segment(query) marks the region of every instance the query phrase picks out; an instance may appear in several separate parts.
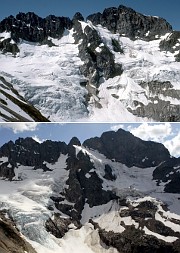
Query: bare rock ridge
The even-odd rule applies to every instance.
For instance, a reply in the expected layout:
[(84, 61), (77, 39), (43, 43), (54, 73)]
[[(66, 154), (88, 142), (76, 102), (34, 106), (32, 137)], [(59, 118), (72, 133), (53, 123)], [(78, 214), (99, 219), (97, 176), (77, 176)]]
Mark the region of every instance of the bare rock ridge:
[[(117, 132), (111, 131), (103, 133), (101, 137), (95, 137), (84, 141), (83, 146), (92, 149), (96, 150), (103, 154), (108, 158), (115, 161), (123, 163), (129, 167), (136, 166), (144, 168), (146, 167), (155, 166), (159, 165), (162, 162), (167, 161), (170, 157), (169, 151), (165, 148), (162, 144), (149, 141), (144, 141), (134, 136), (130, 133), (121, 129), (120, 128)], [(8, 162), (15, 166), (19, 163), (25, 166), (39, 166), (45, 161), (49, 163), (52, 163), (57, 161), (59, 157), (60, 153), (65, 154), (70, 153), (71, 156), (75, 157), (75, 150), (73, 145), (81, 145), (77, 138), (73, 138), (68, 145), (63, 142), (57, 142), (49, 140), (42, 143), (38, 143), (33, 139), (28, 137), (24, 139), (20, 138), (14, 142), (11, 141), (3, 145), (0, 149), (0, 157), (8, 156)], [(146, 161), (142, 161), (143, 157), (147, 157)]]
[(137, 38), (149, 40), (155, 39), (157, 35), (163, 35), (168, 32), (172, 32), (172, 28), (171, 26), (165, 19), (157, 17), (150, 16), (146, 16), (139, 13), (130, 8), (128, 8), (122, 5), (121, 5), (117, 8), (108, 8), (104, 10), (102, 14), (100, 13), (93, 14), (87, 17), (87, 20), (89, 20), (95, 25), (101, 24), (104, 28), (105, 27), (113, 33), (118, 33), (121, 35), (126, 36), (132, 39), (136, 39)]
[(31, 138), (19, 138), (19, 139), (15, 141), (15, 144), (11, 141), (1, 147), (0, 154), (1, 152), (1, 156), (8, 156), (9, 158), (9, 163), (13, 165), (11, 166), (16, 166), (18, 162), (19, 163), (25, 166), (34, 166), (37, 168), (42, 165), (44, 161), (46, 161), (50, 163), (56, 162), (59, 157), (60, 153), (67, 153), (67, 145), (63, 142), (55, 142), (48, 140), (40, 144), (33, 139)]
[[(116, 132), (112, 131), (103, 133), (100, 138), (97, 137), (86, 140), (83, 144), (84, 146), (98, 151), (103, 154), (107, 157), (112, 160), (113, 159), (118, 162), (125, 164), (129, 167), (135, 166), (140, 167), (156, 166), (160, 163), (169, 159), (170, 155), (168, 150), (161, 144), (153, 142), (147, 142), (140, 139), (132, 135), (132, 134), (121, 129)], [(148, 157), (144, 162), (143, 157)]]
[(70, 19), (69, 18), (61, 17), (57, 17), (53, 15), (48, 16), (44, 19), (38, 16), (34, 13), (33, 12), (29, 12), (27, 13), (20, 13), (15, 16), (17, 17), (11, 16), (10, 16), (2, 21), (1, 20), (0, 27), (0, 32), (2, 32), (6, 31), (11, 32), (11, 36), (14, 41), (17, 42), (21, 39), (32, 42), (42, 42), (48, 38), (50, 36), (54, 38), (61, 38), (65, 29), (71, 29), (72, 27), (72, 23)]
[[(177, 184), (175, 177), (179, 178), (177, 168), (177, 174), (174, 169), (175, 165), (179, 164), (179, 159), (171, 157), (168, 150), (161, 144), (150, 141), (144, 141), (134, 136), (130, 133), (121, 129), (120, 128), (117, 132), (111, 131), (103, 133), (101, 137), (96, 137), (86, 140), (82, 145), (86, 148), (97, 151), (104, 155), (110, 160), (124, 164), (130, 168), (134, 166), (144, 169), (150, 167), (157, 167), (154, 173), (154, 180), (163, 181), (168, 181), (167, 175), (173, 170), (174, 174), (170, 176), (173, 182)], [(0, 157), (8, 157), (8, 161), (4, 162), (0, 161), (0, 176), (12, 180), (15, 175), (14, 170), (18, 165), (31, 166), (35, 169), (41, 168), (44, 172), (51, 169), (43, 162), (52, 163), (56, 163), (61, 153), (62, 154), (68, 154), (69, 158), (67, 159), (68, 169), (72, 174), (72, 181), (76, 177), (78, 182), (82, 180), (81, 184), (83, 189), (89, 182), (83, 183), (86, 181), (85, 174), (94, 169), (94, 165), (91, 162), (89, 156), (84, 154), (81, 152), (76, 156), (74, 145), (81, 146), (80, 142), (75, 136), (68, 145), (63, 142), (59, 142), (48, 140), (42, 143), (37, 142), (31, 138), (20, 138), (14, 142), (11, 141), (3, 145), (0, 149)], [(105, 177), (107, 177), (111, 180), (115, 179), (112, 173), (110, 166), (105, 165)], [(92, 178), (94, 182), (96, 177), (97, 176), (95, 170), (92, 174)], [(85, 169), (79, 172), (79, 167), (85, 167)], [(162, 170), (160, 168), (165, 168), (167, 167), (170, 169)], [(73, 191), (68, 195), (73, 197)], [(100, 179), (98, 185), (100, 185)], [(71, 177), (69, 179), (71, 182)]]
[[(158, 17), (146, 16), (139, 13), (130, 8), (121, 5), (117, 8), (114, 7), (105, 9), (102, 14), (100, 13), (93, 14), (87, 17), (87, 20), (89, 20), (96, 25), (100, 24), (103, 26), (108, 28), (111, 32), (126, 36), (132, 38), (143, 38), (154, 39), (156, 35), (162, 35), (168, 32), (172, 32), (172, 28), (170, 24), (165, 20)], [(49, 36), (55, 38), (61, 38), (65, 29), (71, 29), (77, 20), (82, 21), (84, 20), (83, 16), (79, 13), (75, 14), (72, 20), (66, 17), (57, 17), (53, 15), (50, 15), (45, 18), (42, 18), (32, 12), (25, 13), (19, 13), (15, 17), (11, 15), (0, 22), (0, 32), (6, 31), (11, 32), (11, 36), (13, 40), (17, 42), (21, 39), (26, 40), (32, 42), (42, 42), (48, 39)], [(149, 31), (148, 37), (145, 35)]]

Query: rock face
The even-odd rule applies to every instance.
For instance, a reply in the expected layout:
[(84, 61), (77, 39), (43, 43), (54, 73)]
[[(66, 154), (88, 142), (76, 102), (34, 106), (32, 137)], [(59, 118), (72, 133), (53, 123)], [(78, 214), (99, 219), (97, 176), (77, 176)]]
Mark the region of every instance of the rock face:
[[(6, 177), (7, 174), (8, 179), (12, 178), (13, 172), (11, 172), (11, 167), (13, 168), (18, 166), (18, 163), (25, 166), (34, 166), (34, 169), (41, 168), (48, 169), (43, 165), (44, 161), (48, 162), (49, 163), (55, 163), (58, 159), (60, 155), (60, 153), (65, 154), (67, 153), (67, 145), (63, 142), (58, 142), (48, 141), (48, 140), (40, 144), (31, 138), (24, 138), (26, 139), (19, 138), (19, 139), (15, 141), (15, 144), (11, 141), (1, 147), (0, 152), (0, 157), (8, 157), (8, 162), (4, 163), (2, 163), (0, 168), (1, 174), (2, 176)], [(8, 164), (9, 165), (8, 173), (5, 168), (8, 168)]]
[[(112, 33), (118, 33), (133, 39), (137, 37), (144, 39), (154, 39), (156, 34), (163, 35), (168, 32), (172, 32), (172, 27), (168, 22), (161, 18), (148, 16), (143, 15), (134, 11), (134, 10), (121, 5), (117, 8), (114, 7), (105, 9), (102, 14), (100, 13), (93, 14), (87, 17), (87, 20), (89, 20), (95, 25), (101, 24), (103, 27), (107, 27)], [(65, 29), (71, 29), (77, 21), (85, 21), (81, 13), (77, 12), (74, 16), (72, 20), (66, 17), (57, 17), (53, 15), (50, 15), (45, 18), (41, 18), (31, 11), (27, 13), (20, 13), (15, 16), (17, 17), (12, 16), (12, 15), (4, 19), (0, 24), (0, 32), (5, 32), (3, 31), (11, 32), (12, 39), (18, 42), (20, 38), (27, 41), (36, 42), (43, 42), (49, 36), (55, 38), (62, 38)]]
[[(81, 42), (79, 46), (79, 55), (81, 59), (84, 63), (81, 67), (80, 69), (82, 74), (89, 80), (89, 85), (94, 85), (98, 88), (100, 83), (100, 79), (103, 78), (107, 79), (113, 77), (117, 75), (121, 75), (122, 71), (122, 66), (119, 64), (115, 63), (114, 55), (112, 53), (109, 49), (103, 42), (100, 36), (97, 31), (88, 25), (83, 30), (81, 25), (79, 21), (75, 19), (74, 23), (74, 27), (73, 25), (75, 31), (74, 35), (76, 43)], [(96, 94), (96, 90), (90, 90), (90, 86), (86, 87), (89, 88), (89, 92), (92, 93)]]
[(32, 42), (42, 42), (50, 36), (50, 37), (57, 38), (61, 38), (65, 29), (69, 29), (72, 28), (72, 23), (70, 19), (65, 17), (57, 17), (53, 15), (51, 15), (43, 19), (32, 12), (27, 12), (29, 13), (19, 13), (16, 17), (10, 16), (2, 21), (1, 20), (0, 27), (0, 32), (5, 32), (3, 31), (11, 32), (11, 36), (14, 41), (17, 42), (21, 39)]
[[(110, 200), (118, 198), (110, 191), (105, 191), (102, 186), (103, 180), (100, 179), (97, 174), (95, 168), (88, 155), (86, 155), (81, 152), (79, 152), (77, 156), (72, 156), (67, 159), (67, 170), (69, 170), (69, 177), (66, 183), (69, 186), (64, 191), (60, 193), (63, 199), (57, 202), (56, 203), (56, 208), (73, 218), (73, 220), (80, 222), (81, 218), (81, 214), (85, 204), (86, 203), (91, 207), (100, 205), (108, 203)], [(70, 204), (63, 204), (65, 198)]]
[(172, 53), (173, 53), (177, 52), (175, 56), (177, 62), (178, 61), (179, 63), (180, 59), (180, 42), (179, 44), (180, 38), (180, 31), (172, 31), (167, 38), (161, 41), (159, 46), (162, 51), (168, 51)]
[[(180, 105), (178, 105), (172, 106), (171, 101), (176, 100), (180, 100), (180, 90), (176, 90), (172, 84), (168, 81), (164, 82), (156, 81), (152, 81), (148, 82), (143, 82), (139, 84), (139, 85), (147, 91), (147, 95), (149, 99), (151, 102), (146, 105), (140, 102), (136, 101), (134, 101), (134, 103), (137, 107), (137, 109), (133, 110), (130, 108), (127, 109), (135, 115), (138, 115), (143, 117), (152, 118), (156, 121), (167, 122), (179, 122), (180, 120)], [(163, 100), (164, 96), (170, 98), (169, 101)]]
[(161, 164), (154, 170), (153, 175), (153, 179), (156, 180), (158, 186), (159, 185), (163, 183), (165, 186), (164, 191), (170, 193), (180, 193), (180, 183), (179, 185), (180, 179), (180, 159), (173, 158)]
[(116, 132), (112, 131), (101, 134), (103, 135), (99, 138), (97, 137), (86, 140), (83, 145), (91, 149), (97, 150), (108, 158), (127, 165), (129, 167), (135, 166), (144, 168), (147, 167), (156, 166), (160, 163), (170, 158), (170, 155), (167, 149), (161, 144), (153, 142), (142, 141), (142, 140), (138, 138), (133, 136), (132, 134), (121, 129)]
[(29, 243), (25, 241), (20, 233), (17, 229), (15, 223), (9, 219), (7, 219), (3, 213), (4, 212), (0, 212), (0, 252), (3, 253), (25, 253), (23, 252), (32, 253), (36, 253), (36, 252)]
[(100, 13), (93, 14), (87, 17), (87, 20), (89, 20), (95, 25), (101, 24), (104, 28), (105, 27), (113, 33), (118, 33), (121, 35), (126, 36), (132, 39), (140, 38), (143, 39), (150, 40), (155, 39), (157, 34), (159, 35), (163, 35), (167, 33), (172, 31), (172, 28), (170, 24), (165, 20), (161, 18), (148, 16), (145, 16), (141, 14), (134, 11), (134, 10), (121, 5), (117, 8), (108, 8), (104, 10), (102, 14)]
[(9, 39), (5, 39), (1, 41), (0, 42), (0, 49), (3, 53), (7, 53), (9, 52), (13, 54), (14, 55), (16, 55), (19, 51), (19, 49), (16, 43), (13, 42), (11, 38), (7, 38)]
[(157, 207), (156, 204), (149, 201), (143, 201), (135, 207), (129, 203), (127, 204), (126, 209), (122, 210), (119, 214), (119, 216), (124, 218), (127, 217), (132, 217), (139, 225), (138, 229), (133, 225), (127, 225), (125, 231), (121, 233), (115, 233), (112, 231), (107, 231), (101, 228), (97, 223), (93, 222), (92, 223), (96, 229), (98, 229), (100, 237), (103, 243), (105, 243), (108, 247), (112, 246), (118, 250), (118, 252), (126, 253), (127, 252), (131, 253), (132, 252), (142, 252), (146, 253), (153, 252), (159, 253), (157, 252), (171, 252), (175, 253), (179, 252), (178, 246), (180, 242), (179, 243), (179, 239), (176, 243), (168, 243), (162, 240), (158, 240), (158, 239), (150, 235), (145, 234), (142, 228), (145, 227), (152, 231), (161, 235), (162, 236), (168, 236), (170, 235), (179, 237), (179, 233), (174, 232), (171, 228), (167, 227), (161, 222), (155, 219), (155, 215), (157, 211)]

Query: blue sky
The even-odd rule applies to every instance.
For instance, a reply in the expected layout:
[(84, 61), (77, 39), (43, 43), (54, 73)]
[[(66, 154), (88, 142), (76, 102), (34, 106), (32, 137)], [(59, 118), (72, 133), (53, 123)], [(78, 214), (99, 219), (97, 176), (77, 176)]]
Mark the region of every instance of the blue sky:
[(124, 123), (120, 124), (90, 123), (70, 123), (66, 124), (54, 123), (0, 123), (0, 146), (9, 141), (12, 140), (14, 141), (20, 137), (32, 137), (37, 140), (41, 142), (48, 139), (58, 141), (64, 141), (69, 144), (70, 139), (75, 136), (78, 137), (81, 143), (85, 140), (91, 137), (100, 136), (103, 132), (112, 130), (116, 131), (117, 129), (122, 128), (130, 132), (136, 136), (142, 139), (146, 140), (150, 140), (163, 143), (169, 150), (172, 156), (180, 157), (180, 123)]
[(180, 30), (180, 17), (179, 13), (180, 7), (180, 0), (172, 0), (174, 1), (166, 0), (159, 0), (155, 1), (149, 0), (114, 0), (108, 1), (110, 0), (101, 0), (97, 1), (91, 0), (92, 1), (72, 0), (68, 0), (64, 1), (60, 0), (51, 0), (53, 1), (45, 0), (1, 0), (0, 19), (1, 21), (5, 17), (11, 15), (15, 15), (19, 12), (25, 12), (32, 11), (41, 16), (45, 17), (50, 14), (53, 14), (59, 16), (67, 16), (71, 18), (77, 11), (81, 12), (85, 17), (88, 15), (99, 11), (102, 12), (104, 8), (111, 7), (118, 7), (120, 4), (125, 5), (134, 9), (137, 11), (147, 15), (159, 16), (164, 18), (172, 24), (174, 30)]

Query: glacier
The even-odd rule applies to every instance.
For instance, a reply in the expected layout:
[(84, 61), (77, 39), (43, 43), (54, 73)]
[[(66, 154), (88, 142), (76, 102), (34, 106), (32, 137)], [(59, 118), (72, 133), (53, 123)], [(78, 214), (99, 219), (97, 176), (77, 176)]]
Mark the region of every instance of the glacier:
[[(21, 40), (18, 45), (20, 51), (16, 56), (0, 53), (0, 58), (1, 66), (0, 75), (7, 79), (19, 93), (21, 95), (34, 106), (47, 118), (51, 121), (68, 122), (90, 122), (94, 121), (99, 122), (115, 122), (119, 121), (123, 122), (156, 121), (156, 118), (150, 117), (154, 114), (148, 116), (138, 115), (137, 110), (140, 110), (142, 105), (145, 107), (152, 107), (164, 100), (167, 104), (161, 106), (179, 106), (179, 89), (180, 63), (175, 61), (175, 53), (160, 51), (159, 43), (170, 35), (170, 33), (160, 36), (156, 40), (148, 41), (144, 41), (139, 39), (133, 40), (118, 34), (113, 34), (108, 30), (100, 25), (95, 26), (89, 21), (85, 22), (81, 21), (82, 31), (87, 26), (97, 31), (103, 42), (113, 54), (115, 58), (115, 63), (122, 64), (123, 70), (123, 74), (106, 80), (102, 77), (99, 88), (97, 88), (98, 95), (92, 94), (87, 102), (88, 90), (80, 84), (88, 80), (80, 72), (80, 67), (84, 62), (80, 59), (78, 46), (81, 44), (81, 40), (75, 44), (74, 35), (74, 29), (66, 30), (62, 38), (58, 39), (49, 38), (52, 42), (54, 46), (51, 47)], [(155, 91), (151, 90), (148, 85), (151, 81), (168, 82), (172, 84), (171, 88), (167, 91), (166, 86)], [(123, 53), (115, 52), (112, 45), (112, 39), (116, 40), (121, 46)], [(5, 38), (11, 35), (7, 33), (0, 33)], [(101, 48), (96, 48), (97, 53)], [(4, 121), (3, 116), (0, 120)]]

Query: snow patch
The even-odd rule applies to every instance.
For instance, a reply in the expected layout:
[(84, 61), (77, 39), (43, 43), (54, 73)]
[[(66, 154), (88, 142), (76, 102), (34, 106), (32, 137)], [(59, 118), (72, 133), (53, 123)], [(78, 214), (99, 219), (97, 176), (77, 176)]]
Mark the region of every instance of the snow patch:
[(163, 236), (157, 233), (155, 233), (151, 231), (145, 226), (143, 229), (143, 230), (145, 233), (145, 234), (154, 236), (159, 239), (169, 243), (175, 242), (178, 238), (179, 237), (167, 236)]

